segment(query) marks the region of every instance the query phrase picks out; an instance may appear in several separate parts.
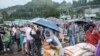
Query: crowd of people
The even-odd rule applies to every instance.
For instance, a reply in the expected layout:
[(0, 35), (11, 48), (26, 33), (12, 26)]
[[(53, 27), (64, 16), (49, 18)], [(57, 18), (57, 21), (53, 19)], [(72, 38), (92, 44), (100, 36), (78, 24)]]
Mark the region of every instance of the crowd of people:
[[(11, 51), (13, 53), (14, 51), (13, 50), (14, 44), (17, 44), (17, 49), (18, 53), (20, 51), (22, 51), (22, 54), (25, 56), (26, 54), (30, 56), (37, 56), (35, 55), (40, 56), (66, 56), (65, 52), (66, 54), (66, 52), (64, 48), (62, 46), (61, 41), (59, 41), (59, 37), (57, 36), (56, 32), (48, 28), (44, 28), (40, 26), (36, 25), (38, 26), (34, 25), (27, 24), (25, 25), (20, 25), (22, 26), (14, 25), (10, 26), (0, 27), (0, 50), (4, 50), (4, 52)], [(83, 43), (89, 43), (96, 47), (97, 47), (98, 42), (99, 43), (100, 36), (99, 32), (100, 33), (96, 27), (96, 25), (91, 23), (87, 25), (86, 25), (84, 29), (84, 32), (86, 37), (83, 38), (86, 39), (86, 42)], [(80, 29), (79, 31), (78, 27), (79, 28), (75, 23), (70, 23), (67, 25), (68, 26), (64, 28), (67, 30), (63, 30), (67, 32), (66, 35), (67, 33), (67, 37), (64, 38), (67, 38), (68, 36), (68, 39), (70, 46), (73, 46), (78, 43), (82, 43), (81, 42), (80, 38), (81, 39), (80, 37), (83, 35), (79, 34)], [(96, 54), (99, 51), (95, 51)], [(74, 38), (77, 37), (77, 40)], [(74, 34), (77, 33), (76, 35)], [(68, 53), (68, 48), (67, 51)]]
[(30, 56), (37, 56), (35, 55), (40, 56), (63, 56), (63, 53), (61, 52), (62, 48), (62, 46), (59, 40), (52, 30), (48, 28), (45, 28), (44, 30), (39, 26), (33, 27), (35, 26), (31, 25), (27, 24), (29, 25), (19, 26), (15, 25), (11, 26), (9, 26), (1, 28), (0, 37), (1, 35), (0, 40), (0, 47), (2, 47), (1, 50), (2, 48), (5, 52), (8, 51), (14, 52), (13, 50), (14, 44), (17, 44), (17, 49), (18, 53), (20, 51), (22, 51), (23, 55), (25, 54), (26, 56), (26, 54)]
[[(73, 33), (76, 29), (75, 28), (72, 30), (73, 27), (70, 26), (74, 25), (75, 26), (74, 24), (70, 25), (69, 28), (69, 34), (68, 34), (70, 46), (64, 48), (64, 56), (100, 56), (100, 40), (99, 42), (100, 38), (100, 32), (98, 27), (97, 29), (97, 25), (96, 25), (92, 22), (88, 23), (90, 24), (85, 25), (84, 30), (85, 35), (84, 33), (84, 39), (86, 39), (82, 42), (75, 43), (78, 41), (76, 40), (75, 41), (75, 37), (77, 39), (79, 37), (77, 35), (77, 38), (75, 36), (75, 33)], [(81, 34), (78, 40), (82, 40), (81, 39), (80, 37), (83, 35)], [(71, 30), (70, 28), (71, 27)], [(75, 29), (75, 30), (74, 31), (74, 29)]]

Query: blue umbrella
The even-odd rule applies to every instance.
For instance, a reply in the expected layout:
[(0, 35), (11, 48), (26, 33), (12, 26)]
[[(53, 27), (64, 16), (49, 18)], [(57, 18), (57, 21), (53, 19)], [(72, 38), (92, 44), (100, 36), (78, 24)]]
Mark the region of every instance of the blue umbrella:
[(59, 29), (57, 25), (55, 25), (57, 24), (52, 21), (42, 18), (34, 18), (31, 22), (38, 25), (49, 28), (56, 31), (59, 31)]

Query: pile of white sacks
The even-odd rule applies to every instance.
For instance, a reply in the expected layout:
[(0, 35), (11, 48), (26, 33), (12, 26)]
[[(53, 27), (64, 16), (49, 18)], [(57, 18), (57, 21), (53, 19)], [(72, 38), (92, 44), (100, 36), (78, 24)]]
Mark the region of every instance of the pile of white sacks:
[(93, 44), (85, 43), (78, 43), (80, 44), (76, 44), (75, 46), (69, 46), (64, 48), (64, 56), (94, 56), (95, 46), (91, 45)]

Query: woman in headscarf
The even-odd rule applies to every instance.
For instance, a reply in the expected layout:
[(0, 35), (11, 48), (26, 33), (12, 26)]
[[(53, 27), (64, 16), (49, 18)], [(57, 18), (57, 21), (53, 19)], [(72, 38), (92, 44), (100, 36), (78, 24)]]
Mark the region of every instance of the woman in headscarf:
[(43, 42), (42, 40), (43, 46), (43, 56), (62, 56), (61, 52), (59, 55), (59, 51), (62, 46), (60, 42), (56, 36), (55, 36), (51, 30), (47, 29), (46, 28), (44, 32), (44, 36), (45, 38)]

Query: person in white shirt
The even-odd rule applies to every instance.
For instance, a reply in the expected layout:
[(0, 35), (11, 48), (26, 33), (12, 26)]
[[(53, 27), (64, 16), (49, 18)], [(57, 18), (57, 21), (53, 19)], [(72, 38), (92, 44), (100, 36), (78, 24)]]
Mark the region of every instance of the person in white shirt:
[(30, 32), (32, 34), (36, 34), (34, 30), (32, 30), (32, 29), (29, 24), (26, 28), (25, 26), (26, 30), (25, 28), (26, 32), (27, 39), (28, 51), (28, 55), (30, 56), (30, 55), (34, 56), (34, 40), (32, 36), (31, 37)]
[(15, 26), (12, 26), (11, 31), (11, 44), (13, 44), (16, 38), (16, 30)]

